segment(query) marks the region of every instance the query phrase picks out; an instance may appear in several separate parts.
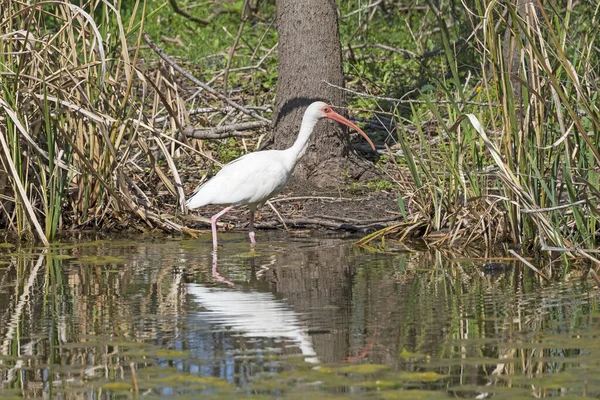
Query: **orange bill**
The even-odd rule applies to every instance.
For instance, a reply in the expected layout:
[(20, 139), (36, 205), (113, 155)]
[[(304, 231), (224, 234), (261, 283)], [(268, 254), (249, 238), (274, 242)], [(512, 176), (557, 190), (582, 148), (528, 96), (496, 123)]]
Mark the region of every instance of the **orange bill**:
[(369, 144), (373, 150), (376, 150), (373, 143), (367, 135), (367, 134), (362, 131), (357, 125), (345, 118), (339, 114), (332, 110), (327, 113), (326, 118), (339, 122), (355, 130), (364, 137), (364, 138)]

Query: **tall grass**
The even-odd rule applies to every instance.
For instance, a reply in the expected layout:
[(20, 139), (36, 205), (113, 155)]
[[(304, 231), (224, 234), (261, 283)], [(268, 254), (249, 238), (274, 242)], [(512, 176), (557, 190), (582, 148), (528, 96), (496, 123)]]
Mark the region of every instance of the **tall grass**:
[[(404, 235), (417, 232), (439, 243), (470, 243), (479, 239), (489, 245), (507, 239), (520, 246), (545, 250), (567, 250), (590, 256), (598, 245), (598, 198), (600, 194), (600, 113), (598, 106), (600, 7), (591, 2), (470, 0), (462, 2), (420, 2), (410, 23), (434, 20), (438, 30), (425, 29), (402, 38), (403, 45), (412, 42), (425, 54), (435, 37), (443, 62), (426, 64), (426, 57), (403, 66), (438, 80), (420, 94), (424, 104), (413, 103), (411, 109), (395, 110), (400, 122), (409, 114), (415, 129), (411, 134), (398, 122), (399, 141), (404, 155), (405, 171), (412, 179), (399, 179), (405, 199), (399, 203), (408, 220), (397, 228)], [(124, 21), (120, 10), (107, 0), (86, 1), (84, 9), (63, 1), (39, 2), (31, 5), (10, 0), (0, 3), (0, 226), (47, 242), (64, 228), (125, 227), (134, 224), (141, 229), (183, 230), (181, 226), (161, 216), (156, 187), (150, 187), (147, 177), (152, 176), (183, 211), (183, 186), (173, 159), (177, 150), (174, 139), (163, 131), (176, 132), (188, 114), (177, 84), (157, 72), (152, 78), (135, 68), (140, 58), (141, 35), (146, 19), (145, 1), (131, 3), (131, 19)], [(398, 58), (386, 63), (371, 63), (386, 76), (369, 78), (393, 80)], [(361, 74), (371, 64), (358, 58), (353, 68)], [(158, 129), (155, 117), (162, 111), (168, 129)], [(382, 33), (397, 29), (395, 24), (381, 24)], [(460, 28), (459, 16), (470, 24), (468, 30)], [(465, 68), (465, 53), (476, 63)], [(364, 45), (365, 53), (374, 49)]]
[[(156, 226), (169, 230), (179, 230), (179, 225), (163, 220), (153, 208), (153, 202), (139, 187), (140, 179), (132, 179), (142, 169), (132, 162), (133, 152), (154, 161), (159, 156), (167, 160), (166, 172), (157, 162), (151, 163), (151, 170), (165, 180), (173, 195), (183, 197), (181, 186), (177, 190), (178, 177), (166, 147), (156, 136), (157, 131), (147, 119), (162, 103), (162, 98), (149, 91), (145, 76), (134, 68), (138, 59), (145, 12), (145, 2), (134, 2), (131, 21), (123, 21), (119, 10), (108, 1), (91, 0), (84, 9), (69, 2), (51, 1), (32, 3), (9, 1), (0, 4), (0, 102), (4, 117), (0, 119), (1, 159), (0, 184), (4, 188), (1, 200), (0, 217), (2, 225), (21, 234), (31, 232), (44, 242), (53, 239), (59, 230), (74, 227), (125, 226), (132, 221), (129, 215), (135, 215), (151, 228)], [(149, 143), (157, 142), (158, 149), (152, 153)], [(150, 87), (163, 87), (158, 78)]]
[[(445, 89), (447, 101), (443, 106), (423, 93), (428, 106), (413, 109), (413, 123), (419, 128), (418, 135), (411, 140), (399, 135), (412, 179), (410, 186), (410, 205), (423, 216), (418, 222), (426, 233), (444, 229), (443, 242), (482, 238), (488, 243), (506, 239), (525, 247), (591, 255), (598, 245), (599, 233), (600, 111), (598, 107), (599, 57), (599, 29), (600, 5), (554, 1), (541, 3), (536, 1), (499, 2), (491, 0), (476, 0), (462, 3), (473, 27), (473, 33), (468, 42), (480, 64), (480, 80), (469, 79), (458, 71), (460, 55), (449, 50), (452, 39), (445, 28), (441, 30), (449, 74), (438, 83)], [(432, 115), (437, 124), (436, 131), (441, 140), (433, 145), (420, 128), (424, 123), (422, 115)], [(459, 78), (461, 87), (455, 87)]]

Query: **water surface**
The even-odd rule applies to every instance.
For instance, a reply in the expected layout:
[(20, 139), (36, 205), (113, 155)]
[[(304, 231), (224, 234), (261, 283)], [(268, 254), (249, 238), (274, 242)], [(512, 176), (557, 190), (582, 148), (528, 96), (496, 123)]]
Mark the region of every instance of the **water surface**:
[(50, 250), (0, 245), (0, 398), (118, 399), (142, 396), (153, 398), (356, 398), (377, 399), (494, 398), (600, 397), (600, 317), (597, 288), (575, 273), (566, 278), (546, 280), (510, 260), (490, 266), (489, 254), (472, 251), (468, 254), (439, 251), (372, 252), (352, 246), (353, 238), (342, 235), (316, 236), (308, 232), (282, 233), (260, 232), (258, 246), (252, 251), (244, 234), (222, 234), (224, 242), (216, 260), (212, 254), (210, 237), (191, 239), (146, 236), (103, 240), (80, 239), (53, 246)]

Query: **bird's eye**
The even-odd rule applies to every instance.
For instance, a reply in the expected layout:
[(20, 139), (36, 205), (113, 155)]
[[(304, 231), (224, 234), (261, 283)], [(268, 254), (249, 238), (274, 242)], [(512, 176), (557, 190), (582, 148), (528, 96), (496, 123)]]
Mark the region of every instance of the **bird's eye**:
[(332, 110), (328, 107), (324, 107), (323, 110), (324, 113), (328, 113)]

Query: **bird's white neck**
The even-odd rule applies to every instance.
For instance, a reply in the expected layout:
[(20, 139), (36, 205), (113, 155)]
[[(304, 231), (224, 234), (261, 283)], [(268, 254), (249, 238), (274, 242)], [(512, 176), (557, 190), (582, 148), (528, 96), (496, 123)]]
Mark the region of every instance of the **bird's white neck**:
[(296, 140), (292, 146), (285, 151), (290, 153), (290, 157), (293, 161), (292, 169), (296, 165), (305, 154), (307, 150), (310, 137), (319, 118), (316, 118), (312, 115), (305, 114), (303, 117), (302, 122), (298, 136)]

